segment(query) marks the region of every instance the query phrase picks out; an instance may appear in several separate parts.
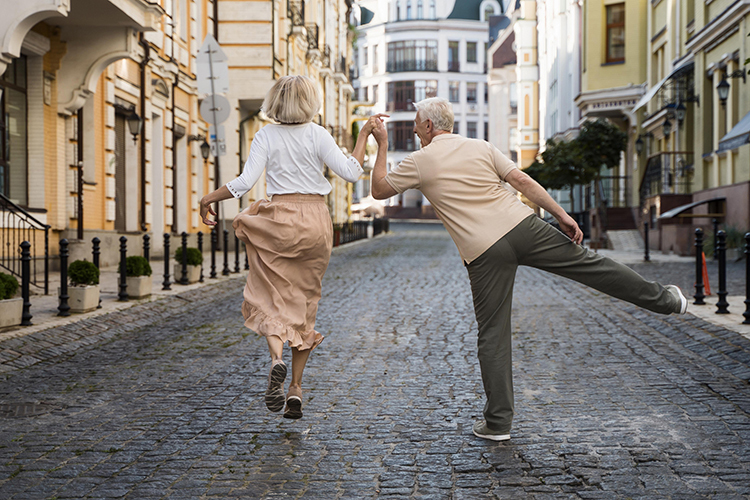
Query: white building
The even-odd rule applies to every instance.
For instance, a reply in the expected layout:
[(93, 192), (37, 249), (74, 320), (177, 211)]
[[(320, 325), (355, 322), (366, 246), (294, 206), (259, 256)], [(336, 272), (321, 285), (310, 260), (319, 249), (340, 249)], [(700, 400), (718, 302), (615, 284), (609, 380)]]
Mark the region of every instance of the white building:
[[(468, 137), (488, 139), (488, 116), (486, 72), (487, 68), (488, 17), (501, 13), (501, 3), (495, 0), (360, 0), (355, 10), (358, 32), (354, 56), (358, 69), (358, 77), (353, 84), (360, 101), (371, 105), (371, 113), (386, 113), (391, 116), (387, 121), (389, 136), (389, 166), (395, 165), (411, 152), (419, 148), (419, 141), (413, 131), (414, 109), (412, 103), (430, 97), (445, 97), (454, 104), (455, 132)], [(388, 204), (414, 209), (425, 206), (421, 213), (429, 213), (428, 204), (418, 191), (408, 191), (389, 200)]]

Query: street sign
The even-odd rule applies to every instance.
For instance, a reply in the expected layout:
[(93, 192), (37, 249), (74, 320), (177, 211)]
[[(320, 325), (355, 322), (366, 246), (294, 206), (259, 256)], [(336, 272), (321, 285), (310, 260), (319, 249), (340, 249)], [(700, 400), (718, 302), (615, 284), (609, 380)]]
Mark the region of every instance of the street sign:
[(210, 94), (201, 102), (199, 110), (202, 118), (208, 123), (216, 125), (222, 123), (228, 119), (231, 111), (230, 104), (227, 98), (221, 95), (214, 94)]
[(224, 127), (221, 125), (215, 127), (211, 124), (209, 127), (209, 135), (211, 150), (211, 154), (215, 157), (222, 156), (226, 156), (226, 140)]
[(219, 44), (211, 34), (208, 34), (199, 50), (196, 58), (197, 66), (197, 76), (198, 92), (201, 94), (216, 94), (225, 93), (229, 91), (228, 59)]

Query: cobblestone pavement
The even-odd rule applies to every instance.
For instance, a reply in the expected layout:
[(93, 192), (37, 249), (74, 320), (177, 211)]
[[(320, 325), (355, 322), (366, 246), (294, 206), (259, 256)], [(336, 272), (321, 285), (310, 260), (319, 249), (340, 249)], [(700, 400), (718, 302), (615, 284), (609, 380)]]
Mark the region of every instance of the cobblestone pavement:
[(265, 341), (244, 329), (239, 311), (242, 280), (234, 279), (106, 315), (0, 343), (5, 370), (0, 379), (0, 499), (126, 498), (130, 499), (257, 498), (354, 499), (369, 498), (502, 499), (531, 498), (718, 498), (750, 498), (750, 342), (739, 335), (691, 316), (661, 317), (540, 271), (520, 268), (515, 291), (514, 321), (516, 416), (511, 442), (493, 443), (472, 437), (471, 424), (482, 415), (483, 395), (476, 356), (476, 330), (467, 275), (447, 234), (440, 226), (400, 226), (393, 235), (336, 251), (326, 276), (317, 327), (328, 337), (310, 359), (305, 373), (303, 419), (290, 422), (264, 409), (263, 396), (269, 363)]

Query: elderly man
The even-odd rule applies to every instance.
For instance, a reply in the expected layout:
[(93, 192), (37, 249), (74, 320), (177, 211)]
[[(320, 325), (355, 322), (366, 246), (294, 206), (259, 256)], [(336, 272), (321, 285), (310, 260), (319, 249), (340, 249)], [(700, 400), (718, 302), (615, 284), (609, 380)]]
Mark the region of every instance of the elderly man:
[[(473, 433), (480, 438), (500, 441), (509, 440), (514, 408), (511, 354), (511, 301), (516, 270), (519, 265), (531, 266), (569, 278), (615, 297), (655, 312), (685, 314), (688, 302), (677, 286), (647, 281), (625, 265), (582, 248), (583, 234), (577, 224), (549, 195), (543, 188), (488, 142), (465, 138), (452, 133), (454, 118), (450, 102), (440, 98), (430, 98), (415, 104), (417, 111), (414, 130), (421, 143), (421, 149), (409, 155), (390, 172), (386, 171), (387, 132), (381, 123), (372, 133), (378, 142), (379, 149), (371, 180), (372, 194), (376, 199), (386, 199), (411, 188), (420, 190), (430, 202), (457, 246), (469, 274), (478, 329), (478, 357), (487, 400), (484, 409), (484, 420), (474, 423)], [(540, 220), (529, 207), (522, 203), (508, 185), (554, 216), (563, 232)]]

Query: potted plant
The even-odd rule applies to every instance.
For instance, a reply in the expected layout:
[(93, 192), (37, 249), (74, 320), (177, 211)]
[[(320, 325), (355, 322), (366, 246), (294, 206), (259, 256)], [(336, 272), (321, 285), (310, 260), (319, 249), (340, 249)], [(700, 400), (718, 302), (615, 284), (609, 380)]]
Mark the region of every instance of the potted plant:
[(68, 289), (70, 312), (79, 313), (83, 313), (91, 311), (97, 308), (99, 301), (100, 292), (99, 287), (99, 269), (92, 263), (85, 260), (77, 260), (68, 265), (68, 276), (70, 284)]
[(14, 298), (19, 287), (18, 281), (11, 275), (0, 273), (0, 327), (13, 326), (20, 325), (22, 320), (23, 306), (23, 299), (20, 297)]
[(726, 238), (726, 258), (727, 262), (732, 262), (741, 260), (744, 256), (744, 250), (745, 242), (743, 233), (735, 227), (729, 226), (725, 228)]
[(152, 275), (152, 270), (148, 260), (140, 256), (130, 256), (126, 258), (126, 276), (127, 292), (130, 297), (138, 299), (150, 296), (152, 292), (152, 286), (153, 282)]
[[(203, 256), (197, 248), (191, 247), (187, 247), (187, 271), (188, 283), (194, 283), (199, 281)], [(182, 275), (182, 258), (183, 256), (182, 247), (178, 247), (175, 252), (174, 279), (176, 283), (180, 282)]]

